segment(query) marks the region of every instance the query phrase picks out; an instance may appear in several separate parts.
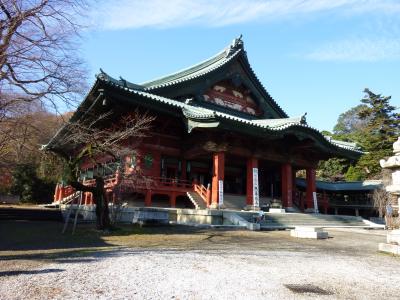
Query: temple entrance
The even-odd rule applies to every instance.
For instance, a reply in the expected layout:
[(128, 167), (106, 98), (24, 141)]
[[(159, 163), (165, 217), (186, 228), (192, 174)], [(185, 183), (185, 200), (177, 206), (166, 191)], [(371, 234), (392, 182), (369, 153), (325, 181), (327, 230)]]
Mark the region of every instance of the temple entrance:
[(259, 187), (260, 197), (266, 197), (272, 199), (280, 198), (282, 193), (281, 189), (281, 174), (280, 165), (276, 163), (268, 161), (262, 161), (259, 166)]
[(211, 184), (211, 177), (212, 177), (210, 169), (210, 162), (207, 162), (194, 160), (192, 161), (188, 161), (187, 164), (188, 168), (188, 173), (187, 175), (190, 182), (196, 182), (206, 187), (210, 184)]
[(239, 168), (226, 168), (226, 170), (224, 182), (224, 192), (232, 194), (245, 195), (246, 191), (246, 175), (245, 177), (246, 172), (245, 169)]

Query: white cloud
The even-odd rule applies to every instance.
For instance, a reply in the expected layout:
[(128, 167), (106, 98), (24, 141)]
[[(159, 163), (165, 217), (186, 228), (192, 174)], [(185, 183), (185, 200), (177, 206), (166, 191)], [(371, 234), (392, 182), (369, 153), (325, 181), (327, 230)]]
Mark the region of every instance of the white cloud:
[(123, 29), (149, 27), (164, 28), (177, 27), (187, 25), (198, 25), (211, 27), (257, 21), (262, 21), (285, 17), (290, 17), (340, 9), (344, 13), (353, 13), (378, 12), (394, 14), (400, 12), (400, 1), (396, 0), (121, 0), (117, 1), (108, 1), (96, 2), (96, 9), (90, 18), (94, 26), (109, 29)]
[(396, 38), (378, 38), (352, 39), (328, 43), (308, 54), (306, 58), (319, 61), (336, 61), (351, 62), (364, 61), (371, 62), (385, 60), (395, 60), (400, 59), (400, 40), (397, 36)]

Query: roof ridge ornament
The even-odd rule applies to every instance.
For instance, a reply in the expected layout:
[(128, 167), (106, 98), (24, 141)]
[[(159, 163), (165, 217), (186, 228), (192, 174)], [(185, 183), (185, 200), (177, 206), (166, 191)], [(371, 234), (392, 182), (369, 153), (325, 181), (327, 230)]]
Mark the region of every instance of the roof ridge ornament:
[(307, 124), (307, 122), (306, 118), (307, 112), (306, 112), (301, 116), (300, 123), (303, 124)]
[(193, 107), (194, 101), (195, 101), (193, 97), (191, 98), (187, 98), (184, 103), (188, 105), (192, 105)]
[(226, 57), (230, 56), (231, 55), (236, 51), (243, 48), (243, 44), (242, 35), (241, 33), (240, 36), (234, 39), (231, 44), (226, 50)]
[(101, 67), (100, 69), (100, 73), (96, 74), (96, 78), (107, 81), (107, 79), (108, 81), (110, 77)]
[(126, 86), (127, 88), (127, 80), (126, 80), (120, 76), (119, 75), (119, 80), (125, 88)]

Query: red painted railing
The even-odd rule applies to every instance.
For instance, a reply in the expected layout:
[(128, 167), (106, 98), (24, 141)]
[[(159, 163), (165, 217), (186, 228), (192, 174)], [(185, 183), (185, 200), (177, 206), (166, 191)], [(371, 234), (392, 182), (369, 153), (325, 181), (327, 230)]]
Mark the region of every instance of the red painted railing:
[[(194, 191), (198, 193), (208, 206), (211, 201), (211, 191), (202, 185), (201, 184), (193, 183), (187, 180), (182, 180), (174, 178), (142, 176), (136, 176), (121, 178), (119, 174), (115, 174), (104, 178), (104, 186), (107, 192), (113, 192), (116, 186), (120, 186), (122, 191), (126, 191), (151, 190), (155, 192), (177, 192), (184, 193)], [(55, 203), (75, 193), (75, 189), (70, 186), (64, 186), (58, 185), (56, 189), (55, 198)], [(83, 182), (84, 186), (93, 186), (97, 183), (95, 179), (90, 179)], [(85, 202), (91, 202), (91, 193), (85, 193)]]
[(173, 178), (157, 177), (149, 177), (155, 184), (156, 186), (171, 187), (171, 186), (180, 188), (187, 189), (191, 190), (193, 185), (192, 184), (190, 181), (186, 180), (182, 180)]
[(193, 184), (189, 181), (185, 180), (181, 180), (173, 178), (160, 177), (142, 176), (133, 176), (131, 177), (127, 177), (122, 180), (120, 185), (122, 190), (126, 191), (141, 190), (166, 191), (173, 191), (180, 192), (184, 193), (193, 190)]
[[(116, 174), (112, 175), (111, 175), (104, 177), (104, 186), (106, 189), (114, 187), (118, 182), (118, 175)], [(88, 180), (84, 180), (83, 185), (88, 186), (93, 186), (96, 184), (96, 180), (95, 179), (92, 179)]]
[(193, 186), (193, 190), (198, 193), (203, 200), (204, 200), (208, 207), (210, 205), (211, 199), (211, 194), (210, 189), (208, 189), (204, 186), (200, 184), (194, 183)]

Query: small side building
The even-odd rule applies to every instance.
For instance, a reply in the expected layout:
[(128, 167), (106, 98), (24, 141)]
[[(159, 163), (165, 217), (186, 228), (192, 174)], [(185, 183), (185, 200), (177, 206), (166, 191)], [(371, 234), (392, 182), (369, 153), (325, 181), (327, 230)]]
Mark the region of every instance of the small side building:
[[(348, 182), (330, 182), (316, 180), (316, 187), (319, 211), (323, 213), (361, 216), (365, 218), (376, 217), (377, 215), (373, 203), (373, 195), (374, 191), (382, 186), (382, 182), (379, 180), (372, 180)], [(306, 191), (307, 182), (306, 179), (298, 178), (296, 180), (296, 184), (298, 191), (299, 207), (302, 208), (301, 200)]]

